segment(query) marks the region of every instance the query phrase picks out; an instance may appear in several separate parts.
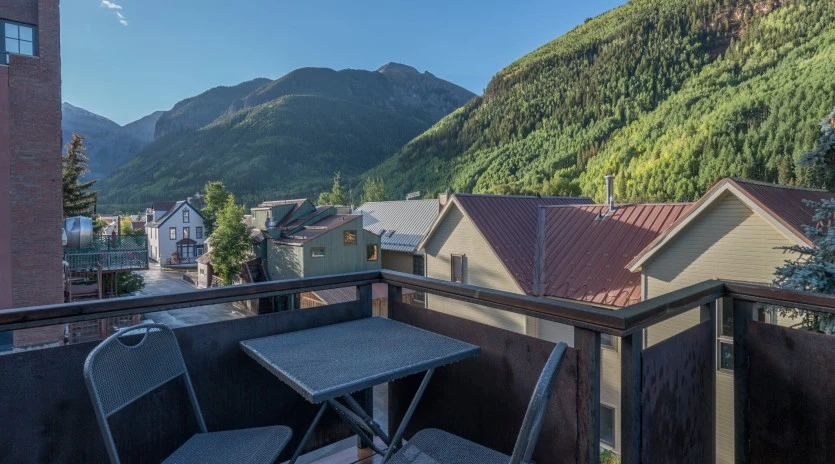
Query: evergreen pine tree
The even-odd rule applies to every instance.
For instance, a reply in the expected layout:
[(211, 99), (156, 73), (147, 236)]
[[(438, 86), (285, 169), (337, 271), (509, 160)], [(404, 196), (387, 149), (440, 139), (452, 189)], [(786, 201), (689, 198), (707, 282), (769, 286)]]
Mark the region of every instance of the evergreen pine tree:
[[(774, 284), (782, 288), (830, 294), (835, 294), (835, 223), (835, 199), (825, 199), (820, 202), (806, 201), (807, 204), (814, 207), (816, 211), (812, 219), (817, 224), (813, 226), (806, 226), (804, 234), (812, 240), (813, 246), (795, 245), (783, 248), (798, 254), (797, 258), (790, 260), (776, 270)], [(782, 315), (800, 319), (801, 326), (806, 329), (819, 331), (830, 334), (835, 334), (835, 316), (827, 315), (791, 308), (778, 308)]]
[(66, 146), (66, 153), (62, 158), (62, 174), (63, 208), (64, 217), (79, 216), (92, 216), (95, 208), (97, 192), (90, 190), (96, 181), (81, 182), (81, 177), (89, 171), (87, 163), (88, 159), (83, 137), (74, 133), (71, 140)]

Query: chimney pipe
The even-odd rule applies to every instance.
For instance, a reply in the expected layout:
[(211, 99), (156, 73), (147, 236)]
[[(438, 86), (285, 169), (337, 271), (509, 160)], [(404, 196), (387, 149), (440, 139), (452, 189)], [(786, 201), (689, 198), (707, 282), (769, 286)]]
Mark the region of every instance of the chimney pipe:
[(606, 190), (606, 201), (609, 207), (609, 211), (613, 211), (615, 209), (614, 194), (614, 190), (613, 186), (614, 176), (610, 174), (605, 176)]

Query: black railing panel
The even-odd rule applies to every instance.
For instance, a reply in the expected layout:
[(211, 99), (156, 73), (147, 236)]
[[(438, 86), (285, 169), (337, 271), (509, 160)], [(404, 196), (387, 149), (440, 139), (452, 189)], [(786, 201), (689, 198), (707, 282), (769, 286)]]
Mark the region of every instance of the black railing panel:
[[(507, 454), (511, 453), (535, 384), (554, 344), (546, 341), (418, 307), (396, 302), (390, 307), (390, 318), (481, 346), (480, 356), (438, 370), (434, 375), (407, 431), (407, 438), (420, 429), (431, 427), (443, 429)], [(556, 389), (550, 402), (534, 458), (540, 464), (578, 462), (577, 437), (577, 351), (569, 347), (559, 374)], [(394, 427), (399, 423), (422, 377), (414, 376), (391, 383), (389, 394), (389, 427)]]
[(774, 463), (797, 462), (812, 463), (835, 462), (835, 368), (835, 336), (794, 329), (748, 320), (746, 345), (749, 359), (748, 384), (748, 416), (750, 453), (748, 463)]
[[(355, 302), (304, 310), (276, 313), (175, 329), (208, 427), (210, 431), (284, 423), (294, 430), (294, 439), (285, 451), (292, 450), (318, 410), (243, 353), (238, 345), (241, 340), (332, 324), (364, 317), (364, 310)], [(83, 378), (83, 363), (95, 342), (0, 355), (0, 418), (0, 463), (60, 463), (107, 462), (107, 457)], [(156, 455), (175, 448), (194, 425), (182, 420), (186, 411), (177, 385), (166, 385), (161, 391), (148, 397), (147, 402), (122, 411), (112, 418), (111, 425), (120, 432), (119, 446), (130, 459), (126, 461), (152, 462)], [(352, 434), (334, 414), (327, 414), (317, 429), (307, 449), (315, 449), (347, 437)]]
[(714, 453), (714, 429), (715, 415), (714, 352), (713, 321), (709, 320), (644, 350), (642, 354), (641, 425), (642, 429), (641, 462), (657, 463), (691, 463), (696, 464), (712, 462)]

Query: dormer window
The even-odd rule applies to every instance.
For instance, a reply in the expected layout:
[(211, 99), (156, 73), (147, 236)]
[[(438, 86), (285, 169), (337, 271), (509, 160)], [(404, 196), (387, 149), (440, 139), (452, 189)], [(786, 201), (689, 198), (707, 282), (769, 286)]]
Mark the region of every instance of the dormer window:
[(0, 64), (8, 64), (8, 54), (17, 54), (31, 56), (35, 56), (36, 44), (36, 28), (32, 26), (8, 21), (0, 20), (0, 28), (2, 28), (4, 40), (0, 44)]

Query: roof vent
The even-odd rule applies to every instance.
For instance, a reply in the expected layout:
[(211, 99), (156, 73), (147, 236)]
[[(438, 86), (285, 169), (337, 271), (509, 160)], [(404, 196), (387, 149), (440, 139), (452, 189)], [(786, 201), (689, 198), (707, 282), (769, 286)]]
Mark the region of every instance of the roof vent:
[(605, 181), (606, 189), (606, 202), (609, 207), (609, 211), (613, 211), (617, 208), (615, 207), (614, 194), (614, 190), (613, 188), (614, 176), (610, 174), (604, 177)]

